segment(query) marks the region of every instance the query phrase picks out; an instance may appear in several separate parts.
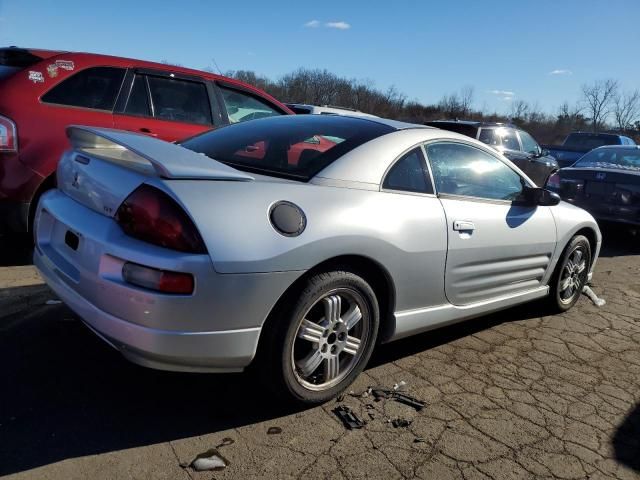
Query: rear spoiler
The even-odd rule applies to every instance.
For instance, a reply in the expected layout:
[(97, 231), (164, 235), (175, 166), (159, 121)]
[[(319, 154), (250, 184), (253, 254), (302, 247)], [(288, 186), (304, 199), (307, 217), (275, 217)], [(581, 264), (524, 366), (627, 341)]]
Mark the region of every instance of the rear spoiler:
[(113, 159), (119, 153), (126, 152), (126, 156), (118, 155), (117, 159), (130, 161), (134, 164), (142, 162), (150, 164), (159, 177), (169, 179), (194, 179), (219, 180), (252, 181), (253, 177), (212, 159), (204, 155), (187, 149), (178, 145), (144, 135), (126, 131), (104, 128), (73, 125), (66, 128), (67, 135), (74, 149), (98, 156), (102, 156)]

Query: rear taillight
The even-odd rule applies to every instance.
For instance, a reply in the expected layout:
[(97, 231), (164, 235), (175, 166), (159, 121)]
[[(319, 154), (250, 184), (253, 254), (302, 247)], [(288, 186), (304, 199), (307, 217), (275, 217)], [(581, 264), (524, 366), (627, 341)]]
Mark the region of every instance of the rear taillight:
[(198, 231), (192, 221), (181, 207), (169, 195), (154, 187), (144, 184), (131, 193), (121, 205), (115, 215), (115, 219), (126, 234), (130, 236), (149, 243), (174, 250), (197, 254), (207, 253), (204, 243)]
[(561, 178), (558, 172), (554, 172), (548, 179), (545, 187), (555, 190), (560, 190)]
[(122, 274), (123, 278), (126, 282), (136, 286), (165, 293), (182, 294), (188, 295), (194, 292), (194, 280), (192, 274), (161, 270), (129, 262), (126, 262), (122, 269)]
[(17, 152), (18, 150), (17, 130), (14, 122), (8, 118), (0, 115), (0, 152)]

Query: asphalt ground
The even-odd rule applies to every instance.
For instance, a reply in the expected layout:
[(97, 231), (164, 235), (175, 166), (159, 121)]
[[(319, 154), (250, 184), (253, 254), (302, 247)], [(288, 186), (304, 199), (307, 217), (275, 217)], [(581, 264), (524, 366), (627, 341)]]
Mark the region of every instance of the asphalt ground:
[[(382, 478), (473, 479), (552, 478), (640, 478), (640, 238), (618, 229), (605, 231), (605, 245), (594, 276), (593, 290), (608, 303), (598, 308), (584, 295), (575, 308), (566, 314), (540, 317), (539, 304), (530, 304), (382, 346), (352, 389), (353, 394), (316, 408), (297, 410), (279, 404), (248, 374), (214, 375), (159, 372), (130, 364), (83, 326), (72, 312), (56, 300), (30, 264), (30, 251), (24, 240), (0, 239), (0, 475), (11, 478), (72, 479)], [(391, 387), (404, 380), (404, 392), (426, 403), (421, 411), (389, 399), (376, 402), (371, 395), (362, 396), (369, 386)], [(187, 466), (196, 456), (214, 449), (228, 465), (220, 471), (197, 472)], [(333, 412), (337, 405), (348, 405), (367, 424), (361, 429), (347, 430)], [(391, 419), (407, 420), (408, 426), (393, 427)]]

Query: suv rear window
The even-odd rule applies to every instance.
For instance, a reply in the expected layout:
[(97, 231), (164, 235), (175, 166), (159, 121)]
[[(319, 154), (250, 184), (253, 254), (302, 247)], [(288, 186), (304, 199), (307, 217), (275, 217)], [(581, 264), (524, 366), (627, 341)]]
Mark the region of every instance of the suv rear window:
[(48, 92), (42, 98), (42, 102), (64, 105), (112, 111), (125, 74), (125, 69), (113, 67), (94, 67), (79, 72), (63, 81)]
[(346, 153), (375, 138), (394, 131), (394, 127), (371, 121), (352, 117), (312, 115), (284, 115), (264, 119), (260, 119), (228, 126), (202, 134), (185, 141), (182, 146), (239, 169), (270, 175), (307, 181), (324, 168)]

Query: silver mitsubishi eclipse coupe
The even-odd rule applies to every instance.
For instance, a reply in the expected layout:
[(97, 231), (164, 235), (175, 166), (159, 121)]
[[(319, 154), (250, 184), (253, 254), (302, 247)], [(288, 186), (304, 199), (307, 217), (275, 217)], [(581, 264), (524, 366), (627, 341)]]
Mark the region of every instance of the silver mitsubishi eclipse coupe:
[(129, 132), (80, 126), (67, 128), (72, 148), (63, 155), (57, 171), (57, 188), (44, 195), (37, 210), (34, 262), (52, 289), (94, 332), (134, 363), (165, 370), (216, 372), (241, 371), (252, 364), (284, 397), (310, 404), (326, 401), (346, 388), (365, 367), (376, 345), (544, 297), (548, 307), (560, 312), (572, 308), (592, 274), (601, 245), (601, 234), (591, 214), (538, 187), (505, 157), (478, 141), (449, 131), (381, 119), (315, 115), (273, 117), (224, 127), (192, 138), (177, 145)]

